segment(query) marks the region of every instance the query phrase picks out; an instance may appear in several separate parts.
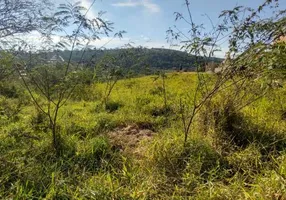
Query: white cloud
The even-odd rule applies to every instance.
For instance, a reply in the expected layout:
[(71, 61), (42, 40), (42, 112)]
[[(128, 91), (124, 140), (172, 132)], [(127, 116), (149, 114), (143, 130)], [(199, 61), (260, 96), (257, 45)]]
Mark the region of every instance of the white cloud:
[(215, 52), (214, 55), (215, 57), (222, 58), (226, 58), (226, 54), (229, 50), (230, 49), (226, 46), (223, 47), (222, 48), (221, 46), (220, 51)]
[(143, 35), (140, 35), (140, 39), (146, 42), (150, 42), (151, 40), (152, 39), (148, 37)]
[[(85, 7), (87, 10), (91, 5), (92, 3), (92, 1), (90, 0), (82, 0), (80, 1), (81, 5), (81, 6)], [(91, 8), (87, 14), (87, 17), (92, 19), (95, 18), (96, 18), (96, 13), (95, 13), (93, 8), (91, 7)]]
[(152, 13), (157, 13), (161, 11), (160, 7), (158, 7), (160, 6), (154, 3), (150, 0), (129, 0), (127, 1), (120, 2), (116, 3), (113, 3), (112, 6), (121, 7), (143, 7), (147, 10)]
[[(5, 38), (10, 45), (8, 46), (4, 46), (0, 44), (0, 47), (6, 48), (10, 48), (14, 45), (21, 46), (21, 49), (24, 50), (28, 51), (47, 50), (52, 46), (47, 45), (39, 32), (35, 31), (32, 32), (28, 34), (20, 34), (16, 35), (16, 38), (20, 38), (22, 40), (17, 40), (13, 37), (9, 37)], [(90, 47), (103, 48), (119, 48), (130, 42), (130, 38), (122, 38), (102, 37), (101, 39), (90, 41), (89, 45)], [(54, 45), (60, 42), (61, 42), (61, 37), (58, 35), (54, 35), (52, 36), (51, 37), (51, 41), (50, 45)], [(70, 46), (66, 46), (66, 50), (71, 48), (71, 44), (69, 42)], [(87, 42), (83, 41), (83, 45)], [(21, 43), (24, 42), (24, 44)]]
[(144, 44), (140, 45), (148, 48), (168, 48), (166, 49), (170, 48), (170, 45), (166, 43), (162, 42), (154, 42), (150, 41), (152, 42), (142, 43)]
[(99, 40), (96, 40), (91, 42), (90, 45), (91, 45), (97, 48), (102, 48), (100, 47), (109, 48), (119, 48), (123, 46), (128, 43), (130, 39), (128, 38), (121, 38), (123, 39), (117, 38), (103, 37)]
[[(65, 4), (69, 2), (73, 4), (79, 2), (81, 3), (79, 4), (87, 9), (90, 7), (93, 2), (93, 0), (51, 0), (56, 6), (60, 4)], [(89, 11), (87, 15), (88, 18), (96, 18), (97, 14), (97, 13), (94, 8), (96, 6), (93, 6)]]
[[(90, 47), (103, 48), (119, 48), (123, 47), (129, 43), (134, 47), (139, 46), (147, 47), (148, 48), (165, 48), (169, 49), (180, 50), (180, 47), (176, 46), (171, 46), (167, 42), (163, 41), (154, 41), (147, 37), (143, 35), (131, 39), (131, 38), (126, 37), (121, 39), (119, 38), (103, 37), (99, 40), (95, 40), (90, 42), (89, 45)], [(45, 48), (49, 48), (43, 41), (40, 33), (34, 31), (28, 34), (22, 34), (16, 35), (24, 41), (29, 46), (23, 46), (20, 41), (16, 40), (12, 37), (8, 37), (6, 38), (7, 42), (9, 41), (10, 46), (2, 46), (5, 48), (11, 48), (11, 46), (16, 45), (21, 46), (22, 50), (31, 51), (29, 50), (34, 51), (41, 50)], [(225, 58), (225, 55), (228, 50), (228, 46), (224, 46), (220, 48), (221, 50), (214, 53), (214, 56), (217, 57), (221, 58)], [(54, 34), (51, 38), (54, 44), (55, 44), (61, 41), (61, 37)], [(67, 47), (68, 50), (72, 47)]]

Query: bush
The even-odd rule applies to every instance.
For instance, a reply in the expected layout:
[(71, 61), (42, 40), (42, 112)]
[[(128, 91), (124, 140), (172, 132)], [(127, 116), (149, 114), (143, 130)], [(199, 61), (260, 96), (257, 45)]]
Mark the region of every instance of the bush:
[(250, 119), (242, 114), (234, 111), (230, 112), (226, 109), (225, 111), (216, 113), (215, 126), (216, 133), (215, 136), (220, 144), (226, 144), (234, 149), (246, 148), (250, 145), (255, 144), (262, 147), (262, 151), (261, 152), (265, 155), (267, 155), (273, 151), (281, 151), (285, 150), (286, 146), (285, 136), (283, 134), (275, 132), (275, 131), (258, 125), (253, 123)]
[(110, 112), (111, 113), (116, 111), (121, 107), (123, 106), (121, 103), (113, 101), (108, 101), (105, 106), (106, 111)]
[(76, 158), (77, 162), (81, 167), (90, 171), (94, 171), (101, 168), (102, 169), (110, 167), (114, 164), (115, 165), (120, 165), (120, 157), (118, 153), (119, 152), (113, 152), (111, 147), (107, 139), (107, 138), (100, 136), (101, 137), (96, 137), (82, 142), (78, 144), (77, 151), (76, 155), (77, 154)]
[(164, 116), (168, 116), (174, 113), (174, 112), (171, 106), (166, 106), (168, 107), (162, 106), (155, 106), (157, 107), (153, 107), (150, 111), (150, 114), (154, 117)]
[(152, 95), (159, 95), (160, 96), (164, 94), (164, 88), (160, 86), (157, 87), (152, 89), (148, 92)]
[(19, 96), (19, 94), (15, 86), (14, 85), (10, 86), (12, 85), (8, 85), (6, 84), (0, 83), (0, 95), (2, 95), (8, 98), (18, 98)]
[[(184, 141), (180, 137), (168, 138), (162, 137), (151, 146), (151, 149), (147, 152), (148, 162), (147, 168), (153, 169), (152, 173), (156, 180), (155, 183), (157, 183), (156, 187), (157, 189), (156, 193), (167, 195), (176, 195), (179, 197), (193, 196), (196, 192), (197, 188), (209, 181), (216, 181), (225, 179), (229, 175), (228, 172), (229, 166), (224, 158), (220, 155), (205, 141), (194, 139), (190, 139), (189, 142), (184, 145)], [(165, 197), (159, 197), (164, 199)]]
[(72, 124), (68, 127), (67, 128), (67, 134), (70, 135), (76, 135), (81, 139), (82, 139), (86, 138), (91, 130), (87, 130), (85, 127), (75, 124), (77, 123), (72, 122)]
[(0, 97), (0, 115), (5, 116), (8, 120), (12, 120), (17, 121), (19, 119), (18, 115), (22, 109), (23, 103), (21, 100), (17, 99), (9, 99), (5, 97), (1, 96)]
[(96, 89), (95, 85), (78, 84), (75, 88), (72, 94), (71, 98), (72, 100), (81, 101), (81, 100), (88, 101), (93, 101), (100, 100), (102, 97), (102, 91)]
[(251, 145), (245, 149), (236, 152), (230, 155), (226, 158), (231, 166), (232, 169), (234, 173), (240, 173), (249, 178), (259, 173), (262, 168), (262, 159), (261, 161), (262, 156), (260, 152), (260, 149), (254, 145)]
[(118, 125), (118, 123), (112, 120), (110, 116), (98, 116), (100, 117), (97, 122), (95, 127), (93, 129), (93, 133), (94, 131), (95, 135), (101, 134), (114, 128)]
[(177, 179), (181, 179), (183, 175), (187, 173), (191, 173), (196, 176), (207, 175), (215, 168), (220, 164), (218, 163), (224, 163), (224, 161), (218, 153), (207, 144), (205, 142), (196, 140), (191, 140), (184, 145), (183, 140), (179, 139), (173, 139), (166, 142), (159, 142), (154, 145), (152, 149), (152, 159), (153, 164), (165, 174), (169, 177)]
[(33, 115), (31, 119), (31, 124), (34, 130), (38, 131), (42, 131), (47, 132), (49, 127), (49, 120), (46, 114), (45, 115), (42, 111), (38, 110), (37, 110), (36, 114)]
[(151, 99), (147, 97), (136, 97), (135, 104), (136, 102), (136, 105), (139, 109), (143, 106), (147, 105), (151, 103)]

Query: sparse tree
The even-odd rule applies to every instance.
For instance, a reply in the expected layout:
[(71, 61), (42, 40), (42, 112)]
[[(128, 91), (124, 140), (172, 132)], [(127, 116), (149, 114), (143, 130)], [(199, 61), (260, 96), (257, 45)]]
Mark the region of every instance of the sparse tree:
[(123, 74), (121, 68), (115, 64), (115, 59), (113, 56), (106, 54), (100, 61), (97, 65), (95, 70), (95, 74), (98, 80), (105, 83), (106, 85), (104, 92), (102, 102), (106, 108), (109, 98), (115, 86), (119, 79), (123, 77)]
[[(95, 2), (94, 0), (89, 9), (80, 6), (80, 3), (70, 4), (60, 4), (56, 13), (51, 17), (46, 17), (45, 21), (48, 25), (42, 31), (43, 37), (49, 49), (71, 48), (71, 52), (69, 58), (66, 62), (58, 64), (56, 68), (50, 63), (42, 67), (35, 68), (31, 71), (27, 71), (28, 75), (27, 77), (21, 75), (19, 68), (18, 69), (19, 74), (33, 101), (38, 109), (48, 117), (53, 140), (53, 146), (58, 154), (61, 148), (59, 126), (58, 128), (59, 110), (64, 106), (71, 96), (79, 81), (76, 70), (78, 69), (80, 62), (77, 64), (72, 64), (72, 57), (74, 49), (82, 49), (82, 58), (86, 48), (91, 41), (98, 40), (103, 34), (108, 36), (112, 29), (112, 23), (105, 21), (101, 18), (103, 13), (101, 12), (97, 18), (93, 19), (87, 18), (87, 14)], [(60, 37), (60, 41), (56, 44), (53, 40), (53, 36)], [(39, 94), (40, 98), (36, 97), (35, 93)], [(69, 30), (74, 27), (73, 31)]]
[[(266, 78), (270, 68), (269, 57), (267, 58), (264, 56), (274, 56), (275, 41), (283, 35), (285, 35), (285, 10), (278, 10), (275, 8), (273, 17), (261, 19), (260, 13), (267, 8), (271, 9), (273, 4), (278, 7), (278, 1), (268, 0), (256, 9), (242, 7), (238, 6), (231, 10), (223, 11), (219, 17), (224, 21), (217, 26), (213, 26), (210, 33), (205, 33), (204, 28), (202, 24), (197, 25), (193, 18), (191, 10), (191, 0), (185, 0), (188, 16), (175, 12), (176, 20), (182, 20), (188, 24), (190, 28), (186, 34), (176, 26), (167, 30), (169, 42), (178, 41), (182, 44), (182, 49), (197, 57), (197, 72), (198, 82), (194, 92), (193, 100), (180, 100), (180, 112), (184, 130), (185, 144), (189, 137), (195, 117), (203, 107), (205, 105), (212, 100), (213, 97), (221, 91), (227, 88), (234, 87), (235, 94), (233, 98), (240, 97), (243, 90), (249, 85), (254, 84), (254, 80)], [(229, 52), (225, 62), (221, 66), (222, 69), (215, 81), (212, 76), (199, 72), (202, 67), (202, 63), (201, 58), (207, 59), (213, 56), (215, 52), (220, 49), (220, 42), (229, 36)], [(260, 87), (260, 92), (252, 92), (245, 105), (238, 105), (238, 110), (264, 96), (266, 87)], [(276, 53), (275, 58), (278, 58)], [(235, 101), (235, 99), (230, 100)]]
[(164, 113), (167, 113), (168, 105), (167, 93), (166, 84), (166, 80), (167, 76), (165, 72), (164, 71), (160, 71), (159, 70), (158, 75), (154, 80), (154, 81), (158, 81), (156, 80), (161, 79), (162, 82), (161, 87), (163, 96), (164, 104)]

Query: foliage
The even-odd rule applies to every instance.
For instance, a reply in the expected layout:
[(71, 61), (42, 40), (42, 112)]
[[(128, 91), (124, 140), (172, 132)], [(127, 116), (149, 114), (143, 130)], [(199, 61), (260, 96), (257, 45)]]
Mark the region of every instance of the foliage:
[(123, 77), (122, 70), (121, 72), (121, 67), (116, 65), (115, 62), (115, 58), (110, 55), (105, 55), (95, 68), (95, 76), (94, 78), (98, 81), (106, 82), (106, 87), (104, 93), (103, 99), (102, 101), (107, 110), (108, 110), (110, 106), (108, 105), (109, 97), (110, 96), (113, 89), (119, 79)]
[[(238, 6), (231, 10), (222, 11), (219, 17), (224, 22), (213, 27), (210, 33), (204, 33), (204, 27), (195, 23), (191, 10), (191, 1), (185, 0), (185, 4), (187, 11), (187, 16), (177, 12), (175, 14), (176, 20), (182, 20), (189, 26), (189, 30), (186, 34), (175, 26), (167, 31), (170, 42), (177, 41), (181, 41), (182, 45), (181, 48), (191, 54), (195, 55), (197, 59), (196, 65), (199, 79), (193, 98), (185, 100), (180, 100), (181, 120), (184, 126), (185, 144), (192, 130), (192, 126), (195, 120), (196, 115), (200, 112), (204, 105), (209, 105), (209, 102), (222, 90), (231, 86), (232, 84), (236, 86), (235, 96), (229, 101), (235, 101), (236, 97), (245, 94), (246, 84), (253, 84), (253, 80), (260, 81), (271, 82), (273, 77), (269, 76), (269, 69), (276, 68), (272, 61), (278, 59), (283, 60), (277, 54), (278, 49), (283, 49), (283, 45), (275, 43), (283, 34), (285, 30), (285, 10), (274, 9), (272, 5), (278, 3), (275, 1), (266, 1), (256, 9), (246, 8), (242, 6)], [(229, 50), (225, 61), (221, 64), (220, 69), (219, 78), (215, 80), (204, 74), (199, 73), (204, 66), (200, 58), (208, 58), (214, 55), (215, 52), (219, 50), (218, 42), (222, 39), (227, 32), (230, 39), (229, 40)], [(268, 7), (272, 8), (274, 13), (272, 17), (264, 19), (260, 17), (260, 13)], [(260, 97), (256, 95), (248, 99), (250, 104), (265, 94), (268, 88), (262, 85), (259, 89)], [(278, 61), (277, 64), (283, 68), (283, 64)], [(241, 109), (241, 105), (237, 106)], [(279, 8), (279, 3), (276, 7)]]
[[(158, 93), (154, 92), (161, 84), (161, 80), (154, 81), (155, 76), (119, 80), (110, 96), (110, 101), (125, 105), (117, 107), (116, 112), (108, 112), (102, 109), (94, 109), (101, 103), (101, 99), (78, 101), (70, 99), (59, 111), (58, 125), (61, 136), (61, 150), (57, 156), (51, 147), (49, 135), (45, 134), (48, 124), (46, 117), (41, 111), (37, 111), (32, 104), (22, 104), (16, 118), (8, 119), (6, 115), (1, 115), (0, 136), (0, 149), (1, 153), (0, 194), (1, 198), (95, 198), (106, 199), (110, 198), (165, 199), (173, 198), (180, 199), (190, 198), (199, 199), (236, 198), (240, 199), (270, 197), (275, 196), (283, 198), (285, 167), (285, 134), (286, 126), (285, 121), (281, 117), (281, 101), (285, 102), (285, 88), (275, 88), (268, 94), (239, 110), (229, 108), (227, 114), (226, 109), (229, 101), (235, 93), (235, 85), (230, 86), (228, 90), (221, 91), (208, 106), (202, 108), (202, 112), (196, 118), (193, 128), (193, 134), (184, 146), (183, 131), (183, 126), (180, 119), (180, 108), (176, 106), (180, 99), (188, 99), (195, 89), (198, 78), (196, 74), (184, 73), (166, 73), (165, 83), (168, 90), (168, 101), (171, 111), (166, 118), (159, 115), (153, 116), (151, 110), (160, 111), (164, 106), (164, 98), (158, 98)], [(151, 140), (142, 140), (134, 151), (140, 152), (139, 157), (136, 152), (127, 154), (114, 143), (110, 143), (109, 132), (130, 124), (136, 124), (139, 129), (150, 129), (156, 132)], [(3, 107), (17, 108), (17, 99), (2, 98)], [(248, 97), (252, 98), (252, 90), (248, 89), (244, 98), (236, 98), (234, 106), (246, 103)], [(95, 88), (91, 85), (87, 86), (91, 91), (100, 93), (105, 91), (105, 83), (98, 83)]]
[(8, 78), (13, 72), (14, 71), (12, 67), (13, 65), (13, 57), (7, 53), (3, 52), (1, 52), (0, 59), (0, 80), (1, 82)]
[(16, 34), (23, 33), (27, 33), (33, 31), (39, 30), (43, 27), (45, 20), (43, 19), (44, 15), (43, 14), (51, 5), (50, 1), (46, 1), (44, 2), (40, 1), (22, 0), (12, 0), (8, 1), (4, 0), (0, 2), (0, 30), (1, 46), (4, 45), (4, 46), (9, 45), (9, 41), (8, 36), (12, 36)]
[[(24, 84), (37, 108), (47, 116), (49, 121), (49, 128), (51, 129), (53, 140), (53, 146), (58, 153), (61, 147), (60, 143), (61, 139), (58, 126), (57, 126), (59, 110), (67, 101), (71, 96), (75, 87), (77, 86), (80, 76), (77, 75), (78, 64), (74, 70), (71, 66), (71, 59), (74, 49), (78, 48), (82, 45), (87, 45), (90, 41), (95, 40), (100, 38), (100, 35), (104, 34), (108, 36), (108, 33), (112, 31), (111, 23), (101, 19), (102, 13), (100, 13), (98, 18), (94, 19), (89, 19), (86, 17), (89, 9), (79, 6), (79, 3), (72, 4), (68, 3), (66, 4), (60, 4), (56, 13), (51, 17), (45, 17), (45, 21), (47, 25), (41, 32), (46, 40), (46, 48), (62, 48), (70, 45), (71, 49), (69, 60), (65, 63), (57, 63), (53, 67), (53, 63), (39, 67), (34, 68), (30, 71), (25, 71), (29, 74), (27, 78), (21, 73), (21, 70), (18, 65), (16, 68)], [(55, 44), (51, 37), (56, 34), (60, 34), (61, 33), (65, 33), (61, 38), (59, 42)], [(76, 25), (75, 30), (70, 33), (66, 30), (72, 25)], [(41, 96), (41, 100), (37, 98), (35, 92)]]

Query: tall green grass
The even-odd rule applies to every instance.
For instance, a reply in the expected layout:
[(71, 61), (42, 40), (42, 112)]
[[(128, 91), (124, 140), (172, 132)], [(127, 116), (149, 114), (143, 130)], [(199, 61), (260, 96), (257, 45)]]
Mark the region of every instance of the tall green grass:
[[(46, 117), (36, 110), (33, 104), (23, 100), (24, 93), (17, 96), (0, 96), (0, 199), (7, 199), (285, 199), (286, 171), (286, 122), (284, 118), (286, 97), (285, 88), (273, 89), (263, 97), (240, 110), (236, 105), (243, 105), (248, 98), (238, 99), (230, 105), (231, 89), (221, 92), (201, 110), (192, 127), (192, 134), (185, 146), (183, 139), (183, 126), (180, 119), (179, 108), (180, 99), (184, 99), (186, 103), (190, 102), (197, 82), (197, 75), (189, 73), (169, 73), (166, 79), (166, 90), (168, 109), (164, 108), (164, 98), (162, 94), (162, 80), (150, 76), (119, 81), (112, 92), (106, 108), (102, 103), (104, 83), (88, 86), (83, 85), (67, 103), (60, 112), (59, 127), (61, 134), (61, 153), (56, 155), (51, 144), (51, 138)], [(114, 129), (136, 124), (140, 129), (150, 129), (156, 133), (151, 140), (141, 141), (137, 149), (142, 151), (140, 157), (124, 152), (109, 140), (108, 133)]]

